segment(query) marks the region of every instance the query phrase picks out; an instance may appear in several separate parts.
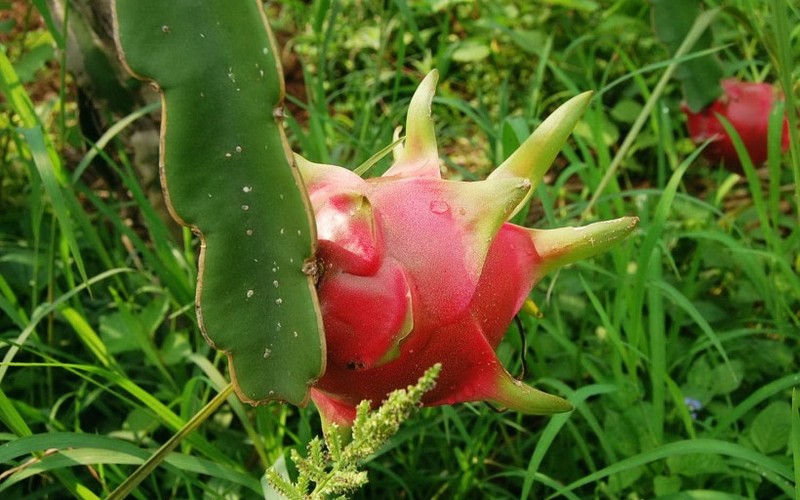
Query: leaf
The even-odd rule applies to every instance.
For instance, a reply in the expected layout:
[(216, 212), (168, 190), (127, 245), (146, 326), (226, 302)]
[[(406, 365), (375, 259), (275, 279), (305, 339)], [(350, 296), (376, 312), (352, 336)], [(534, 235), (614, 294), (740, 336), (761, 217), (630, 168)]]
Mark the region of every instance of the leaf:
[(153, 81), (162, 92), (162, 176), (172, 216), (202, 236), (197, 295), (198, 322), (208, 342), (228, 355), (231, 377), (240, 399), (255, 404), (277, 399), (305, 405), (309, 387), (324, 372), (324, 349), (321, 318), (312, 279), (316, 236), (309, 202), (282, 131), (283, 81), (261, 2), (196, 1), (116, 0), (113, 7), (117, 25), (116, 40), (128, 69), (139, 78)]
[(474, 40), (466, 40), (458, 45), (452, 54), (452, 60), (457, 62), (464, 63), (476, 62), (484, 59), (490, 55), (491, 51), (487, 43), (482, 41)]
[(667, 458), (666, 463), (672, 473), (681, 475), (687, 477), (693, 477), (705, 474), (715, 474), (728, 472), (728, 468), (722, 456), (713, 454), (688, 454), (684, 455), (676, 455)]
[(748, 428), (748, 434), (751, 441), (758, 450), (765, 454), (770, 454), (780, 452), (786, 448), (790, 438), (792, 426), (791, 417), (792, 415), (789, 403), (782, 401), (776, 401), (765, 408), (758, 414)]

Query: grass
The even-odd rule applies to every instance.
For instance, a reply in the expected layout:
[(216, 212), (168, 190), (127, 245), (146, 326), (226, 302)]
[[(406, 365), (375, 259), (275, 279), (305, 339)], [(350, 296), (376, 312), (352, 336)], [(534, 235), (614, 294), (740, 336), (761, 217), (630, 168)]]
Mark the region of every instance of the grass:
[[(511, 333), (498, 352), (511, 373), (520, 373), (522, 347), (530, 382), (573, 401), (575, 412), (550, 418), (495, 412), (480, 404), (424, 409), (367, 462), (370, 482), (357, 498), (696, 498), (798, 498), (799, 462), (800, 218), (800, 146), (794, 133), (789, 152), (781, 154), (773, 126), (771, 155), (764, 168), (745, 161), (742, 175), (705, 162), (686, 136), (675, 82), (662, 78), (675, 62), (651, 36), (646, 3), (625, 0), (544, 2), (531, 6), (509, 2), (409, 2), (399, 0), (354, 8), (338, 1), (286, 2), (269, 10), (279, 37), (299, 55), (294, 78), (302, 74), (305, 90), (295, 94), (288, 126), (293, 146), (313, 160), (358, 167), (390, 143), (416, 83), (432, 67), (442, 74), (433, 112), (451, 178), (478, 179), (503, 160), (554, 106), (582, 90), (596, 90), (594, 102), (524, 216), (530, 226), (553, 227), (632, 214), (641, 218), (637, 232), (615, 251), (548, 276), (531, 294), (544, 316), (521, 315), (527, 346)], [(189, 232), (176, 229), (153, 204), (130, 136), (150, 118), (142, 103), (127, 120), (101, 107), (98, 116), (108, 124), (126, 123), (94, 139), (79, 126), (74, 81), (60, 73), (65, 56), (33, 50), (42, 36), (63, 45), (58, 22), (41, 2), (13, 4), (19, 22), (44, 14), (47, 22), (27, 30), (3, 24), (0, 197), (0, 419), (6, 428), (0, 431), (0, 496), (32, 498), (107, 496), (227, 386), (225, 359), (208, 348), (197, 329), (193, 306), (197, 242)], [(131, 493), (135, 498), (260, 497), (263, 472), (292, 449), (302, 451), (321, 429), (315, 410), (276, 405), (252, 408), (231, 397)], [(777, 0), (756, 6), (742, 0), (728, 3), (712, 23), (729, 75), (785, 82), (788, 110), (796, 109), (797, 8)], [(22, 62), (41, 68), (26, 80)], [(384, 158), (368, 172), (374, 176), (389, 166)]]

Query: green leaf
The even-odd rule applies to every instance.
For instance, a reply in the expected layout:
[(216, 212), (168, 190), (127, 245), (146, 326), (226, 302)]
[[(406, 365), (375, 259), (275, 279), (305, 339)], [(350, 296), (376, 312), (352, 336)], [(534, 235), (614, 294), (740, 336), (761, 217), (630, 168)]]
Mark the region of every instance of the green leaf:
[(202, 236), (197, 297), (198, 321), (208, 342), (228, 355), (231, 377), (241, 399), (254, 404), (277, 399), (303, 405), (308, 399), (308, 388), (324, 372), (324, 353), (321, 318), (313, 284), (315, 229), (308, 199), (292, 160), (281, 125), (284, 84), (261, 2), (195, 1), (117, 0), (114, 4), (118, 44), (130, 71), (140, 78), (153, 81), (162, 92), (162, 177), (173, 216)]
[(792, 414), (790, 405), (786, 402), (778, 401), (771, 404), (758, 413), (758, 414), (750, 425), (748, 431), (750, 439), (756, 448), (763, 453), (768, 454), (780, 452), (786, 448), (791, 436), (792, 425), (791, 418)]
[(476, 62), (484, 59), (490, 55), (491, 51), (487, 43), (482, 41), (474, 40), (467, 40), (460, 44), (459, 44), (452, 54), (453, 61), (464, 63)]

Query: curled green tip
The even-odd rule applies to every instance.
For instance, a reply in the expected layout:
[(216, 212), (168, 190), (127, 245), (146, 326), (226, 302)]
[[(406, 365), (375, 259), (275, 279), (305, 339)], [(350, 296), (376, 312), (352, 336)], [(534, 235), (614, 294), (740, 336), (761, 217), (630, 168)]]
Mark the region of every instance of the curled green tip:
[(567, 412), (573, 410), (573, 405), (563, 398), (538, 390), (505, 374), (500, 380), (496, 388), (496, 392), (489, 401), (502, 407), (525, 414), (534, 415), (548, 415)]
[(438, 79), (438, 70), (432, 70), (422, 81), (415, 92), (410, 103), (406, 123), (406, 137), (404, 147), (395, 149), (395, 158), (396, 162), (384, 175), (419, 176), (428, 176), (439, 177), (439, 158), (433, 120), (431, 116), (431, 106)]
[[(502, 164), (489, 175), (489, 179), (497, 178), (516, 177), (529, 179), (534, 190), (566, 142), (569, 136), (588, 106), (593, 94), (590, 90), (574, 97), (563, 104), (544, 120), (516, 151), (509, 156)], [(516, 214), (530, 198), (532, 190), (528, 197), (519, 205), (512, 216)]]
[(537, 272), (540, 276), (554, 269), (582, 259), (588, 258), (605, 250), (631, 233), (638, 223), (638, 217), (628, 216), (613, 220), (599, 222), (581, 227), (566, 227), (546, 230), (528, 229), (537, 252), (542, 259), (542, 263)]

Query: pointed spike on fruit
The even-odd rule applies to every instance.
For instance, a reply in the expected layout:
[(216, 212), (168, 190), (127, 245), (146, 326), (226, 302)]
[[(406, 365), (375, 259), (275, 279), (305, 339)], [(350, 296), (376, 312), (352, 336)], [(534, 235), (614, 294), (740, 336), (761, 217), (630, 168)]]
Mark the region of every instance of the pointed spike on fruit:
[(433, 120), (431, 116), (431, 106), (438, 78), (438, 70), (432, 70), (423, 80), (413, 95), (409, 107), (406, 124), (406, 135), (405, 144), (399, 154), (395, 156), (396, 162), (383, 176), (419, 177), (431, 177), (440, 178), (439, 161), (438, 151)]
[(541, 276), (552, 270), (582, 259), (588, 258), (605, 250), (631, 233), (639, 221), (638, 217), (630, 216), (613, 220), (594, 223), (584, 227), (566, 227), (546, 230), (532, 229), (528, 230), (537, 252), (542, 260), (541, 266), (537, 269), (537, 275)]
[(294, 153), (294, 160), (303, 180), (305, 186), (310, 195), (328, 185), (336, 186), (337, 191), (349, 189), (354, 191), (361, 192), (365, 185), (365, 181), (359, 176), (351, 171), (344, 168), (332, 165), (317, 163), (310, 161), (298, 154)]
[(508, 178), (473, 182), (441, 181), (441, 190), (442, 200), (448, 200), (440, 206), (435, 205), (436, 201), (431, 204), (431, 211), (441, 210), (450, 213), (456, 223), (463, 228), (464, 237), (470, 240), (463, 245), (468, 251), (466, 257), (468, 268), (473, 277), (477, 280), (484, 265), (488, 250), (501, 226), (524, 198), (530, 193), (531, 185), (527, 179)]
[(574, 97), (563, 104), (544, 120), (520, 147), (489, 175), (489, 179), (516, 177), (526, 178), (531, 182), (533, 189), (527, 198), (519, 205), (511, 216), (515, 215), (529, 200), (532, 193), (561, 150), (570, 134), (587, 108), (593, 93), (589, 91)]
[(496, 383), (493, 389), (493, 394), (487, 398), (489, 402), (508, 409), (531, 415), (548, 415), (573, 411), (573, 405), (563, 398), (543, 392), (513, 378), (503, 369), (497, 376)]

